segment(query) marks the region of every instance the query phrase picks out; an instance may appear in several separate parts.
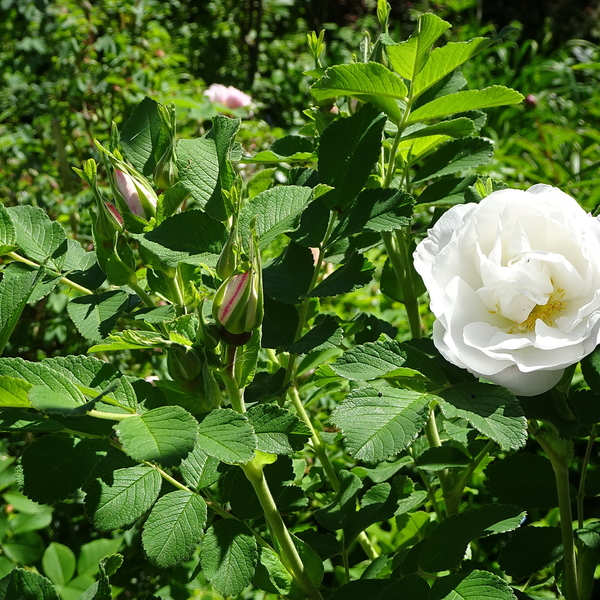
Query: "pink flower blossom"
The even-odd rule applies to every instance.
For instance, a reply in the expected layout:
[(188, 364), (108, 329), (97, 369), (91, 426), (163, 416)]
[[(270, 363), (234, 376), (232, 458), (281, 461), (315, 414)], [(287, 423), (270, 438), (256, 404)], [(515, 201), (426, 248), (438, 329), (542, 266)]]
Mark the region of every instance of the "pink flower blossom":
[(212, 84), (204, 93), (211, 102), (222, 104), (228, 108), (233, 109), (247, 106), (251, 104), (252, 98), (247, 94), (232, 86), (225, 86), (221, 84)]

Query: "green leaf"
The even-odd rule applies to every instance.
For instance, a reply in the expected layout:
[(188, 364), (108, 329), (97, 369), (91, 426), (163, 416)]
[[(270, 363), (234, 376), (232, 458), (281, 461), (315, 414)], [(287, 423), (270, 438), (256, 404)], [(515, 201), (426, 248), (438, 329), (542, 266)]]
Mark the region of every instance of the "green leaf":
[(407, 124), (439, 118), (466, 111), (520, 103), (524, 97), (517, 91), (499, 85), (495, 85), (481, 90), (471, 90), (459, 92), (438, 98), (420, 107), (411, 113), (408, 119)]
[(413, 199), (404, 190), (384, 189), (366, 189), (361, 192), (345, 217), (340, 222), (332, 234), (329, 243), (334, 242), (366, 230), (381, 232), (394, 230), (409, 225), (412, 215)]
[(400, 452), (408, 446), (423, 427), (427, 418), (427, 410), (432, 397), (409, 390), (385, 388), (362, 387), (350, 393), (343, 402), (334, 409), (330, 420), (342, 430), (349, 453), (357, 459), (372, 463), (381, 462)]
[(205, 210), (212, 217), (220, 221), (226, 221), (230, 215), (231, 211), (223, 197), (222, 190), (229, 191), (233, 184), (236, 174), (230, 160), (230, 156), (234, 139), (236, 134), (240, 127), (241, 119), (232, 119), (222, 115), (215, 115), (212, 121), (212, 127), (206, 135), (207, 139), (214, 140), (217, 155), (219, 170), (218, 185), (206, 205)]
[(295, 451), (300, 451), (311, 434), (310, 429), (288, 410), (271, 404), (260, 404), (249, 409), (247, 413), (247, 417), (255, 432), (257, 439), (257, 449), (262, 452), (273, 454), (291, 454)]
[(484, 506), (474, 510), (466, 511), (458, 515), (451, 515), (441, 522), (426, 540), (419, 559), (419, 567), (430, 573), (452, 569), (456, 567), (462, 560), (468, 545), (472, 540), (517, 529), (523, 521), (527, 513), (518, 507), (507, 505), (496, 504)]
[(219, 156), (215, 140), (204, 137), (192, 139), (179, 139), (176, 149), (178, 173), (179, 171), (180, 184), (188, 190), (200, 209), (208, 211), (207, 206), (219, 184)]
[(465, 42), (449, 42), (443, 46), (435, 49), (430, 54), (428, 60), (422, 71), (413, 83), (413, 97), (417, 97), (480, 51), (495, 43), (496, 39), (490, 38), (477, 37)]
[(49, 414), (56, 414), (66, 416), (84, 415), (87, 411), (92, 409), (95, 403), (93, 401), (82, 404), (70, 397), (62, 394), (44, 386), (33, 386), (29, 391), (29, 399), (31, 406), (40, 411)]
[(341, 118), (327, 126), (320, 138), (319, 157), (319, 174), (321, 182), (336, 188), (323, 196), (323, 203), (330, 209), (335, 208), (341, 210), (350, 205), (363, 188), (374, 166), (379, 159), (382, 145), (382, 134), (386, 119), (373, 105), (365, 105), (351, 117)]
[(124, 331), (111, 334), (105, 339), (103, 343), (96, 344), (89, 348), (87, 352), (107, 352), (134, 349), (164, 348), (171, 344), (162, 334), (150, 331), (126, 330)]
[(73, 578), (76, 568), (76, 560), (75, 555), (71, 549), (59, 543), (51, 542), (46, 549), (42, 558), (42, 566), (45, 574), (56, 586), (63, 586)]
[(230, 409), (217, 409), (204, 414), (199, 426), (198, 444), (207, 454), (227, 463), (245, 463), (252, 459), (257, 445), (257, 440), (251, 425), (246, 417)]
[(240, 389), (245, 388), (252, 380), (256, 371), (261, 344), (261, 330), (259, 329), (253, 332), (250, 340), (239, 349), (237, 354), (235, 368), (235, 375)]
[(223, 519), (216, 522), (207, 530), (202, 542), (200, 556), (203, 573), (211, 584), (224, 596), (234, 596), (240, 593), (248, 584), (254, 575), (258, 559), (257, 543), (249, 529), (243, 522), (231, 519)]
[(63, 265), (68, 246), (65, 230), (57, 221), (51, 221), (44, 211), (38, 207), (24, 205), (6, 208), (14, 225), (16, 237), (16, 244), (28, 258), (40, 263), (47, 263), (59, 272)]
[(485, 599), (502, 600), (516, 600), (512, 589), (506, 581), (491, 572), (475, 570), (466, 575), (460, 574), (437, 578), (432, 587), (429, 596), (429, 600), (481, 600)]
[(466, 117), (461, 117), (453, 119), (442, 121), (438, 123), (428, 126), (420, 124), (416, 124), (407, 128), (401, 138), (401, 141), (423, 137), (443, 135), (458, 138), (466, 137), (474, 135), (477, 131), (474, 121)]
[(396, 581), (386, 588), (382, 593), (377, 596), (377, 600), (395, 600), (399, 598), (410, 598), (410, 600), (429, 600), (430, 587), (422, 577), (414, 574), (410, 574)]
[(162, 568), (169, 568), (180, 564), (189, 558), (200, 542), (207, 518), (207, 505), (202, 497), (194, 493), (184, 490), (176, 490), (160, 498), (153, 508), (144, 526), (142, 537), (143, 547), (151, 562)]
[(27, 447), (21, 458), (22, 474), (22, 490), (25, 495), (37, 502), (49, 504), (66, 499), (84, 485), (92, 470), (107, 451), (109, 446), (107, 440), (99, 439), (86, 439), (70, 438), (57, 435), (47, 435), (40, 438)]
[(354, 251), (349, 260), (327, 277), (312, 290), (309, 295), (311, 297), (321, 297), (336, 296), (340, 294), (347, 293), (365, 286), (371, 282), (375, 268), (362, 254)]
[(311, 199), (313, 192), (311, 188), (302, 186), (286, 186), (280, 185), (260, 193), (245, 204), (242, 209), (239, 216), (239, 232), (246, 247), (250, 238), (250, 223), (256, 217), (256, 231), (259, 238), (260, 249), (265, 248), (281, 234), (296, 230), (299, 225), (301, 213)]
[(124, 419), (115, 425), (114, 428), (125, 452), (135, 460), (140, 461), (156, 461), (167, 466), (178, 464), (192, 449), (198, 435), (198, 424), (195, 418), (184, 409), (178, 406), (163, 406), (149, 411), (141, 415), (137, 415)]
[(3, 408), (0, 411), (0, 431), (30, 431), (47, 432), (58, 431), (64, 429), (64, 425), (55, 420), (47, 418), (44, 416), (36, 414), (20, 408)]
[[(27, 532), (18, 535), (14, 535), (4, 541), (1, 546), (3, 553), (14, 562), (19, 564), (28, 565), (36, 563), (42, 556), (45, 545), (40, 535), (35, 532)], [(21, 598), (21, 596), (12, 596), (16, 598)]]
[(419, 455), (414, 464), (416, 468), (432, 471), (439, 471), (448, 468), (461, 468), (470, 465), (470, 458), (462, 451), (458, 448), (451, 446), (441, 446), (429, 448)]
[(28, 398), (28, 393), (32, 386), (31, 384), (21, 379), (5, 376), (0, 376), (0, 407), (31, 407), (31, 404)]
[(349, 96), (366, 103), (371, 103), (381, 111), (385, 112), (395, 123), (399, 123), (402, 117), (402, 113), (397, 100), (406, 100), (408, 91), (402, 79), (382, 64), (371, 62), (367, 63), (356, 63), (332, 66), (326, 70), (324, 75), (312, 85), (311, 92), (316, 101), (320, 102), (341, 96)]
[(17, 248), (16, 241), (16, 233), (14, 225), (6, 208), (0, 202), (0, 256), (7, 254)]
[(161, 488), (162, 478), (156, 469), (142, 466), (118, 469), (95, 480), (86, 487), (85, 509), (88, 517), (96, 529), (107, 531), (127, 527), (147, 512), (157, 499)]
[(493, 141), (477, 137), (454, 140), (445, 144), (429, 157), (412, 179), (413, 183), (436, 177), (441, 177), (465, 170), (472, 169), (488, 162), (493, 156)]
[(282, 563), (278, 554), (268, 547), (259, 547), (259, 560), (253, 580), (256, 587), (275, 594), (280, 594), (284, 596), (288, 596), (290, 592), (292, 584), (292, 576)]
[(45, 271), (43, 268), (32, 270), (19, 266), (10, 265), (4, 270), (2, 281), (0, 281), (0, 354), (2, 353), (9, 338), (36, 286), (40, 282)]
[[(450, 27), (449, 23), (431, 13), (425, 13), (420, 17), (416, 28), (408, 40), (400, 43), (387, 45), (386, 50), (392, 68), (402, 77), (411, 81), (422, 71), (429, 58), (431, 48), (438, 38)], [(420, 77), (414, 81), (420, 81)]]
[(99, 538), (81, 546), (77, 564), (77, 571), (79, 575), (95, 575), (99, 569), (99, 561), (104, 558), (117, 552), (123, 543), (123, 538)]
[(182, 461), (180, 468), (181, 473), (187, 485), (196, 490), (210, 486), (218, 480), (227, 467), (217, 459), (209, 455), (197, 443), (191, 453)]
[(463, 203), (465, 191), (468, 187), (474, 184), (477, 178), (474, 174), (466, 177), (448, 177), (435, 181), (422, 191), (417, 200), (417, 204), (431, 204), (435, 203), (446, 204), (454, 204)]
[[(136, 393), (131, 383), (118, 371), (111, 364), (93, 357), (69, 355), (70, 356), (47, 358), (42, 360), (42, 365), (49, 368), (55, 373), (59, 373), (69, 380), (84, 394), (90, 398), (96, 398), (99, 394), (104, 393), (104, 401), (112, 403), (117, 402), (127, 407), (137, 408), (137, 400)], [(117, 406), (110, 409), (117, 412), (122, 408)], [(105, 393), (108, 387), (110, 389), (109, 393)]]
[(314, 156), (313, 145), (309, 139), (305, 137), (297, 135), (289, 135), (275, 140), (268, 150), (259, 152), (251, 157), (247, 157), (242, 160), (246, 164), (258, 163), (299, 162), (305, 162), (311, 160)]
[(518, 453), (510, 455), (487, 466), (485, 488), (502, 503), (513, 504), (529, 509), (550, 509), (558, 506), (558, 499), (553, 468), (549, 460), (545, 457), (527, 452)]
[(292, 354), (305, 354), (338, 347), (341, 343), (343, 338), (343, 332), (337, 320), (333, 315), (326, 314), (324, 315), (318, 315), (322, 318), (317, 317), (313, 328), (292, 345), (285, 349)]
[(121, 314), (126, 310), (129, 299), (128, 294), (121, 290), (114, 290), (91, 296), (84, 296), (72, 299), (67, 306), (67, 311), (71, 319), (82, 336), (89, 340), (99, 341), (108, 336), (112, 330)]
[(51, 390), (57, 394), (71, 399), (74, 403), (82, 405), (86, 403), (86, 399), (79, 390), (61, 370), (54, 369), (51, 365), (45, 362), (37, 363), (28, 361), (18, 358), (2, 358), (0, 361), (0, 376), (6, 376), (22, 380), (27, 382), (33, 386), (42, 386)]
[(167, 219), (151, 232), (133, 236), (139, 241), (141, 248), (157, 258), (169, 267), (175, 267), (181, 262), (193, 265), (205, 264), (212, 267), (216, 265), (220, 251), (227, 238), (228, 233), (224, 225), (208, 216), (205, 212), (198, 210), (189, 210), (184, 213), (175, 214)]
[(294, 343), (297, 328), (299, 320), (299, 309), (296, 305), (284, 304), (276, 301), (265, 295), (264, 300), (264, 316), (262, 326), (262, 348), (281, 348), (289, 346)]
[(396, 369), (400, 368), (406, 359), (406, 355), (399, 342), (391, 340), (371, 342), (356, 346), (348, 350), (331, 365), (335, 373), (348, 379), (360, 381), (365, 381), (381, 377), (393, 373)]
[(563, 555), (562, 537), (560, 527), (534, 527), (528, 526), (513, 532), (502, 547), (499, 559), (499, 564), (505, 573), (517, 579), (523, 579), (557, 562)]
[(148, 177), (152, 175), (157, 161), (163, 155), (160, 151), (161, 134), (163, 125), (158, 109), (158, 103), (152, 99), (147, 97), (134, 108), (130, 117), (124, 125), (120, 137), (120, 142), (123, 148), (123, 152), (128, 160), (139, 172)]
[(480, 383), (460, 383), (439, 393), (441, 400), (440, 407), (446, 418), (459, 417), (464, 418), (481, 433), (498, 443), (503, 450), (517, 449), (525, 445), (527, 438), (527, 421), (518, 401), (512, 393), (500, 386), (491, 385)]
[(311, 283), (314, 270), (314, 259), (310, 249), (291, 242), (280, 255), (271, 262), (263, 271), (263, 281), (264, 293), (279, 302), (290, 304), (298, 304), (302, 301), (302, 297), (306, 294)]
[(6, 593), (6, 599), (33, 600), (59, 600), (59, 596), (50, 581), (45, 577), (35, 572), (16, 567), (12, 572)]

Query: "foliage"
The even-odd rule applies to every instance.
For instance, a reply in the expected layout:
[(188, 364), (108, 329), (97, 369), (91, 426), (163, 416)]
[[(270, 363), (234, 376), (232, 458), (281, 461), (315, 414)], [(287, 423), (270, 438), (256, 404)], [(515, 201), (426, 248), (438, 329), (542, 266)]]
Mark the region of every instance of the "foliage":
[[(380, 37), (362, 45), (362, 59), (325, 68), (316, 54), (310, 90), (314, 101), (300, 130), (254, 152), (240, 145), (256, 125), (216, 114), (208, 132), (192, 130), (185, 118), (174, 146), (169, 90), (182, 83), (149, 63), (146, 77), (165, 83), (160, 101), (142, 97), (156, 82), (135, 90), (132, 109), (105, 87), (85, 102), (95, 109), (112, 101), (98, 131), (87, 132), (102, 143), (95, 160), (78, 155), (91, 227), (80, 237), (47, 201), (0, 208), (0, 248), (5, 264), (1, 286), (0, 428), (9, 436), (11, 453), (0, 465), (5, 510), (0, 516), (0, 598), (192, 598), (212, 589), (216, 597), (348, 598), (360, 594), (381, 598), (479, 598), (592, 597), (598, 554), (598, 523), (591, 518), (598, 489), (593, 447), (600, 418), (598, 354), (590, 354), (575, 377), (542, 397), (520, 398), (447, 363), (423, 334), (432, 327), (411, 257), (415, 244), (448, 205), (480, 199), (504, 183), (472, 174), (483, 167), (499, 177), (508, 163), (503, 114), (527, 115), (511, 82), (493, 78), (468, 86), (460, 68), (472, 61), (486, 61), (511, 32), (442, 44), (450, 25), (432, 13), (423, 14), (409, 40), (396, 43), (387, 31), (387, 3), (379, 2)], [(38, 341), (19, 328), (18, 318), (59, 298), (55, 313), (67, 343), (55, 352), (34, 353)], [(124, 169), (157, 194), (157, 204), (142, 216), (131, 213), (113, 178), (114, 168)], [(82, 10), (50, 25), (29, 5), (41, 28), (63, 24), (66, 44), (73, 21), (100, 26)], [(155, 168), (165, 156), (175, 165), (173, 185), (157, 188)], [(494, 143), (482, 135), (486, 110), (502, 107), (488, 126), (501, 146), (501, 162), (492, 162)], [(568, 465), (577, 488), (577, 531), (572, 531)], [(80, 121), (65, 107), (66, 139), (75, 140)], [(129, 39), (112, 64), (127, 79)], [(101, 64), (91, 62), (90, 81), (108, 86)], [(67, 80), (82, 64), (64, 65), (56, 73)], [(139, 3), (139, 18), (124, 35), (148, 26)], [(98, 36), (85, 52), (99, 52)], [(232, 325), (224, 305), (236, 312)], [(18, 357), (21, 345), (33, 351)]]

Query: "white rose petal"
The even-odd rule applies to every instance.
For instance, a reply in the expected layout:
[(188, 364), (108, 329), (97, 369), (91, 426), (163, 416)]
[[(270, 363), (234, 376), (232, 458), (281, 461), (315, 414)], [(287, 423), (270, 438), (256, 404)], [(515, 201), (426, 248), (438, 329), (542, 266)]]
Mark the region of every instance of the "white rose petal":
[(433, 331), (434, 343), (446, 359), (478, 376), (507, 387), (516, 394), (528, 396), (546, 392), (559, 381), (565, 369), (593, 351), (600, 339), (600, 222), (586, 213), (573, 198), (552, 186), (536, 185), (526, 191), (508, 189), (494, 192), (478, 204), (456, 205), (442, 216), (414, 251), (415, 265), (429, 292), (431, 309), (437, 318)]

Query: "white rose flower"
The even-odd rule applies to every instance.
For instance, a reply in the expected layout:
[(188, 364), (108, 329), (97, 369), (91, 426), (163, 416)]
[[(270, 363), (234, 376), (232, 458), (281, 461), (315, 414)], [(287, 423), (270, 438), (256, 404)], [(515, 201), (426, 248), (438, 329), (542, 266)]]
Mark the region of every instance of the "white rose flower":
[(506, 387), (518, 395), (531, 396), (545, 392), (558, 383), (566, 367), (576, 363), (593, 351), (599, 341), (600, 319), (600, 222), (584, 211), (572, 197), (551, 186), (536, 185), (525, 191), (509, 189), (494, 192), (479, 203), (454, 206), (441, 217), (415, 251), (415, 267), (423, 279), (429, 293), (431, 310), (437, 318), (433, 328), (434, 343), (443, 356), (452, 363), (488, 380)]

